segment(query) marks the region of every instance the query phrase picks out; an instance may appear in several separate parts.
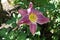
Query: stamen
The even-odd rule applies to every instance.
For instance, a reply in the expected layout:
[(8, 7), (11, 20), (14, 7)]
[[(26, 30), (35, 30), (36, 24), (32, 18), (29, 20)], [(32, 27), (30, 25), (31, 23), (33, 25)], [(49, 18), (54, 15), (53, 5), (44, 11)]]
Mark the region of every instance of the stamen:
[(37, 15), (33, 13), (32, 12), (29, 16), (29, 20), (34, 23), (35, 22), (37, 21)]

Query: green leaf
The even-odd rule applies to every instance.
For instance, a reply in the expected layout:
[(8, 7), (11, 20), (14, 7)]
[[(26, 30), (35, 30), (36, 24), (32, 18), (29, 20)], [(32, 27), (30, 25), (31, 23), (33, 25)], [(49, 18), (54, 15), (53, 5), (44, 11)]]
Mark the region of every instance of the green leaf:
[(26, 38), (27, 34), (26, 34), (22, 32), (18, 35), (17, 40), (26, 40)]

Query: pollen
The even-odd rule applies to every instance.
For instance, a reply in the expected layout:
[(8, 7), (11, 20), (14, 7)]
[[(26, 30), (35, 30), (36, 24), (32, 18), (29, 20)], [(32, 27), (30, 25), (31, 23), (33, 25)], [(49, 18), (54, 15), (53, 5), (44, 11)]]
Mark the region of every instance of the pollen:
[(34, 23), (35, 22), (37, 21), (37, 15), (33, 13), (32, 12), (29, 16), (29, 20)]

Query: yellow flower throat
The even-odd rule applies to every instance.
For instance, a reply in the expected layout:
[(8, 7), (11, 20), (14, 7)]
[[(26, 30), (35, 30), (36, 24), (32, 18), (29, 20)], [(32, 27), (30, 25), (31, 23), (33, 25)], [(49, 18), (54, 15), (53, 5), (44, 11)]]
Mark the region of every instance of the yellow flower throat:
[(35, 22), (37, 21), (37, 15), (33, 13), (32, 12), (29, 16), (29, 20), (34, 23)]

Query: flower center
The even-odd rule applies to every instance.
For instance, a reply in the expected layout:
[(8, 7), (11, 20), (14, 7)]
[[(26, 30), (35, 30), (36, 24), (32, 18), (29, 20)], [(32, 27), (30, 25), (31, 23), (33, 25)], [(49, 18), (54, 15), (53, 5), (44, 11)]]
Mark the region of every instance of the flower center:
[(29, 16), (29, 20), (34, 23), (35, 22), (37, 21), (37, 15), (33, 13), (32, 12)]

